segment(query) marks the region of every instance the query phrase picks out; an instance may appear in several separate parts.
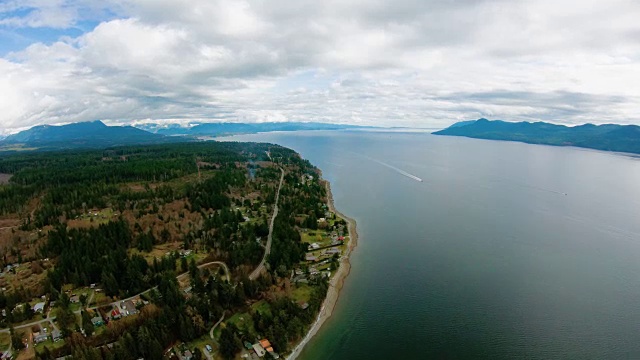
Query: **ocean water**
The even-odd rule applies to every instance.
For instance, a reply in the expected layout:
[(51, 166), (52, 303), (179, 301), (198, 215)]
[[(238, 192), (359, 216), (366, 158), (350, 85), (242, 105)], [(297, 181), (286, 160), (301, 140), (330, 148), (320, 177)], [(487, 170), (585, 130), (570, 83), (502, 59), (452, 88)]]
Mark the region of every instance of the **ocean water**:
[(270, 142), (290, 147), (322, 169), (324, 177), (331, 182), (337, 208), (357, 220), (360, 241), (351, 259), (352, 269), (332, 317), (306, 347), (299, 358), (304, 360), (327, 359), (640, 359), (640, 159), (628, 156), (587, 150), (438, 136), (420, 133), (349, 132), (299, 132), (236, 136), (233, 140)]

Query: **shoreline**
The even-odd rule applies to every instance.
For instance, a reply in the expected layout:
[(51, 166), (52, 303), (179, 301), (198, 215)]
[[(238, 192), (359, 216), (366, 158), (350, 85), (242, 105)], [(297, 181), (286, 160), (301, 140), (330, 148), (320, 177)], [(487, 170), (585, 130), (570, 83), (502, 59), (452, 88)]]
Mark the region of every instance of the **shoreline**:
[(315, 336), (322, 326), (332, 315), (342, 289), (346, 278), (350, 274), (351, 265), (349, 260), (351, 253), (357, 245), (358, 237), (356, 222), (355, 220), (343, 214), (335, 209), (333, 197), (329, 181), (324, 180), (327, 191), (327, 205), (329, 210), (346, 221), (349, 235), (349, 243), (345, 254), (341, 257), (339, 269), (330, 280), (326, 296), (318, 315), (315, 321), (303, 339), (296, 346), (287, 358), (289, 360), (295, 360), (300, 354), (309, 341)]

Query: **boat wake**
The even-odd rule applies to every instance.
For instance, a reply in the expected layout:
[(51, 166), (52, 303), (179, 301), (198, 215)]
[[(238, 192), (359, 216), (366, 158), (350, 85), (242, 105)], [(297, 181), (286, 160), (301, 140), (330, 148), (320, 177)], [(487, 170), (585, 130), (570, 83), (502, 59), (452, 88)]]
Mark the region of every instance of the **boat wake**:
[(389, 168), (397, 172), (402, 175), (419, 182), (423, 182), (423, 179), (407, 172), (394, 166), (376, 159), (364, 155), (358, 154), (356, 155), (358, 155), (384, 166)]

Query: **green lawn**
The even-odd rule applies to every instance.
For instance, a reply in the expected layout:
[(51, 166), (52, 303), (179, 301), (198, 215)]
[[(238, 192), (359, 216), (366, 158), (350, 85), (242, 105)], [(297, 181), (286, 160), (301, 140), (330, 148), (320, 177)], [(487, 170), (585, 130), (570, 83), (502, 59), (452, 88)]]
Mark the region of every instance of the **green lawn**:
[(47, 341), (40, 343), (35, 346), (35, 350), (39, 353), (43, 351), (45, 346), (50, 350), (52, 350), (60, 348), (65, 344), (64, 340), (60, 340), (56, 342), (54, 342), (51, 340), (47, 340)]
[(9, 347), (11, 342), (10, 335), (9, 333), (0, 333), (0, 351), (6, 351)]
[[(210, 338), (209, 333), (208, 331), (206, 334), (201, 337), (186, 344), (187, 348), (193, 350), (194, 348), (198, 348), (204, 353), (206, 345), (210, 345), (213, 349), (213, 353), (215, 354), (218, 347), (214, 341)], [(203, 358), (205, 358), (204, 355)]]
[(94, 296), (90, 305), (90, 306), (106, 304), (110, 303), (112, 301), (103, 293), (105, 292), (96, 292)]
[(313, 291), (312, 287), (309, 286), (305, 284), (299, 284), (293, 289), (292, 293), (292, 297), (295, 301), (299, 301), (308, 302), (310, 299), (312, 291)]
[(253, 326), (253, 321), (251, 315), (248, 313), (237, 313), (232, 316), (224, 321), (218, 326), (214, 332), (214, 337), (218, 338), (222, 327), (226, 326), (230, 324), (234, 324), (244, 336), (244, 338), (251, 339), (255, 336), (256, 332)]
[(262, 314), (267, 314), (271, 315), (271, 310), (269, 305), (265, 300), (261, 300), (250, 306), (253, 310)]

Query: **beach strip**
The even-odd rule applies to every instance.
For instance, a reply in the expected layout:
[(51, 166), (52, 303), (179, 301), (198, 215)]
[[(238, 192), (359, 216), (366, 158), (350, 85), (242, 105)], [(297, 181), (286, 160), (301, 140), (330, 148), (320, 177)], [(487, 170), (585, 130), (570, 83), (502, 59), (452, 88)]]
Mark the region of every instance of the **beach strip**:
[(346, 216), (335, 209), (333, 197), (329, 181), (323, 180), (327, 189), (328, 205), (329, 210), (346, 221), (349, 234), (349, 243), (346, 252), (341, 259), (339, 269), (330, 280), (328, 291), (318, 316), (306, 335), (298, 345), (294, 349), (287, 359), (292, 360), (297, 358), (306, 344), (311, 340), (322, 326), (326, 320), (330, 318), (337, 302), (346, 277), (349, 275), (351, 266), (349, 260), (351, 253), (356, 247), (358, 240), (358, 235), (355, 220)]

